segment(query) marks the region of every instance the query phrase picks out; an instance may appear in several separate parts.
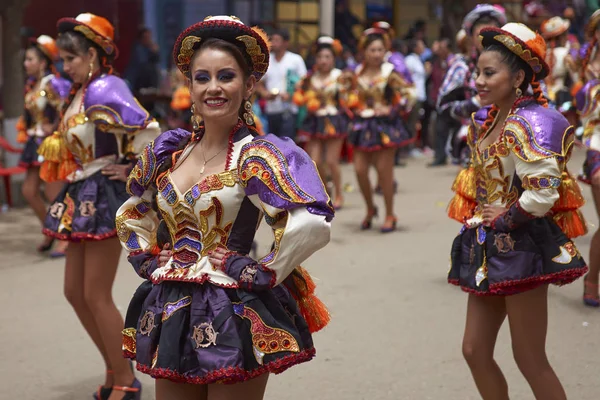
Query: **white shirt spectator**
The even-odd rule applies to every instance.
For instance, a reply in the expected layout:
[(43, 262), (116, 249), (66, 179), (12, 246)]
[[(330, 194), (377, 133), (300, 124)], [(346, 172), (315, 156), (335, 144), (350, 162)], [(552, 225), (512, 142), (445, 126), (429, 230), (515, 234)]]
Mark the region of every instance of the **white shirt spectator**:
[[(283, 93), (287, 91), (287, 84), (288, 70), (299, 78), (303, 78), (307, 73), (306, 65), (302, 57), (298, 54), (287, 51), (279, 62), (273, 53), (270, 54), (270, 58), (268, 70), (262, 79), (267, 90), (271, 92), (273, 89), (277, 89), (279, 93)], [(293, 113), (297, 113), (298, 109), (291, 101), (291, 95), (290, 100), (286, 102), (282, 101), (281, 96), (267, 102), (265, 110), (267, 114), (275, 114), (282, 113), (289, 110)]]
[(417, 99), (419, 102), (423, 102), (427, 99), (426, 92), (426, 73), (424, 65), (419, 55), (413, 53), (405, 57), (405, 62), (406, 66), (410, 73), (414, 84), (416, 89)]

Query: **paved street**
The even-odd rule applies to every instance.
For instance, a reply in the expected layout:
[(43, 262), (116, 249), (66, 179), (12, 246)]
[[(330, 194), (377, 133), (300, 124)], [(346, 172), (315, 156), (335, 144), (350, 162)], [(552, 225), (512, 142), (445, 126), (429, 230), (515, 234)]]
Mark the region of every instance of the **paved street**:
[[(395, 169), (400, 191), (396, 201), (401, 230), (383, 237), (377, 230), (364, 233), (357, 230), (365, 211), (358, 190), (346, 194), (346, 207), (336, 215), (331, 244), (305, 264), (319, 281), (318, 293), (330, 308), (333, 318), (331, 325), (316, 336), (317, 358), (310, 363), (295, 367), (282, 375), (271, 377), (266, 399), (299, 400), (474, 400), (478, 397), (460, 350), (467, 295), (445, 282), (451, 242), (460, 226), (445, 216), (445, 206), (451, 195), (449, 188), (457, 170), (453, 167), (425, 169), (426, 159), (411, 159), (408, 167)], [(91, 393), (103, 379), (103, 364), (62, 294), (63, 260), (54, 261), (38, 256), (33, 249), (40, 238), (38, 225), (31, 212), (21, 209), (0, 215), (0, 298), (2, 322), (0, 326), (0, 399), (74, 399), (91, 399)], [(600, 311), (584, 308), (581, 301), (582, 281), (566, 287), (551, 289), (548, 353), (572, 400), (597, 400), (600, 396), (599, 362)], [(506, 323), (500, 337), (496, 354), (509, 382), (512, 399), (523, 400), (533, 399), (512, 358)], [(140, 281), (123, 256), (114, 292), (117, 304), (123, 312)], [(144, 399), (154, 399), (152, 380), (143, 375)], [(591, 201), (583, 212), (594, 229), (598, 222)], [(590, 235), (576, 241), (582, 253), (588, 255)], [(356, 187), (351, 166), (344, 166), (344, 180)], [(571, 165), (574, 173), (580, 169), (583, 154), (579, 149)], [(264, 230), (259, 237), (263, 251), (270, 243)], [(383, 210), (383, 198), (377, 198), (379, 205)]]

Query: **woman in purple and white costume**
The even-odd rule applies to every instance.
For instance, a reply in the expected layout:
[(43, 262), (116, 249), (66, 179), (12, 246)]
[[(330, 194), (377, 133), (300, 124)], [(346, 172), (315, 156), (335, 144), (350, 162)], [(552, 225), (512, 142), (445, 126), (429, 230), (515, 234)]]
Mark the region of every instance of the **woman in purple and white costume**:
[[(25, 107), (24, 114), (17, 125), (18, 133), (17, 141), (25, 145), (18, 165), (27, 169), (27, 173), (22, 186), (23, 195), (39, 219), (42, 224), (47, 211), (47, 207), (41, 195), (40, 167), (41, 163), (37, 150), (42, 141), (56, 129), (62, 105), (68, 94), (72, 83), (58, 76), (54, 64), (58, 57), (58, 49), (54, 40), (50, 36), (42, 35), (32, 40), (26, 51), (24, 65), (28, 77), (25, 92)], [(62, 187), (61, 182), (46, 184), (44, 190), (46, 198), (50, 201), (54, 199)], [(42, 252), (50, 250), (54, 240), (50, 238), (46, 238), (45, 242), (38, 246), (37, 251)], [(58, 249), (56, 254), (61, 254)]]
[(49, 236), (70, 242), (67, 250), (64, 291), (82, 324), (103, 356), (107, 371), (104, 386), (99, 389), (95, 396), (103, 400), (138, 399), (140, 394), (140, 383), (135, 379), (128, 362), (122, 357), (120, 332), (123, 325), (123, 320), (112, 299), (112, 289), (121, 251), (115, 224), (116, 211), (128, 198), (125, 185), (127, 171), (133, 168), (137, 154), (160, 133), (158, 125), (138, 103), (124, 81), (112, 74), (112, 62), (117, 55), (117, 49), (113, 41), (113, 27), (105, 18), (90, 14), (80, 14), (76, 19), (66, 18), (59, 20), (57, 45), (64, 63), (64, 70), (75, 82), (65, 105), (58, 130), (43, 142), (38, 151), (44, 158), (40, 176), (47, 181), (66, 180), (67, 183), (52, 204), (46, 217), (44, 233)]
[[(564, 285), (583, 275), (588, 268), (571, 239), (562, 230), (551, 211), (565, 200), (563, 187), (570, 178), (564, 174), (574, 140), (574, 130), (559, 112), (548, 108), (539, 83), (550, 72), (545, 60), (546, 45), (542, 37), (522, 24), (509, 23), (500, 28), (484, 28), (480, 34), (483, 50), (478, 61), (477, 89), (483, 105), (491, 105), (487, 118), (480, 128), (472, 137), (472, 162), (475, 173), (470, 191), (476, 193), (472, 214), (453, 243), (448, 281), (469, 293), (463, 352), (481, 396), (485, 399), (508, 400), (508, 384), (493, 357), (497, 335), (504, 320), (508, 317), (515, 360), (537, 399), (567, 399), (564, 390), (547, 359), (545, 345), (548, 324), (547, 297), (549, 284)], [(531, 86), (534, 96), (523, 95)]]
[[(600, 105), (597, 100), (600, 95), (600, 54), (598, 50), (600, 41), (600, 9), (591, 16), (586, 29), (586, 33), (590, 41), (581, 48), (581, 75), (584, 86), (576, 94), (575, 101), (584, 130), (583, 141), (587, 148), (587, 155), (583, 167), (583, 172), (580, 180), (591, 185), (594, 202), (598, 216), (600, 217)], [(599, 283), (600, 273), (600, 228), (594, 234), (591, 240), (589, 262), (590, 270), (584, 280), (584, 291), (583, 300), (585, 305), (593, 307), (600, 307), (600, 287)]]
[[(123, 346), (126, 356), (136, 360), (138, 369), (156, 378), (156, 399), (262, 399), (269, 373), (279, 373), (296, 364), (308, 361), (315, 355), (311, 334), (327, 324), (328, 314), (312, 293), (314, 288), (309, 275), (297, 266), (329, 242), (333, 208), (313, 162), (307, 154), (290, 140), (273, 135), (257, 136), (249, 101), (257, 84), (269, 66), (268, 38), (259, 28), (250, 28), (234, 17), (210, 17), (186, 29), (177, 39), (173, 52), (174, 62), (190, 81), (190, 91), (195, 111), (204, 121), (194, 133), (176, 129), (165, 132), (147, 147), (128, 180), (128, 190), (132, 197), (120, 208), (117, 218), (119, 237), (137, 273), (147, 281), (140, 286), (130, 304), (123, 333)], [(275, 234), (272, 252), (257, 261), (247, 257), (262, 215)], [(157, 249), (158, 226), (166, 226), (171, 242)]]

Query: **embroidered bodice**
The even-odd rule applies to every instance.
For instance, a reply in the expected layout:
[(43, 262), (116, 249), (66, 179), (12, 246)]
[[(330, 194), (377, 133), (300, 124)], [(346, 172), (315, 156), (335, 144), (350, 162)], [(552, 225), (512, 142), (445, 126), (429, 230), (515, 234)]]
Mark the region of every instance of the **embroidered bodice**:
[[(369, 118), (374, 116), (374, 110), (381, 106), (408, 107), (414, 103), (416, 96), (414, 87), (406, 82), (398, 73), (394, 71), (394, 66), (388, 62), (384, 62), (381, 67), (381, 74), (376, 77), (368, 77), (363, 74), (363, 65), (359, 66), (356, 71), (356, 89), (358, 97), (358, 106), (355, 107), (362, 118)], [(396, 114), (400, 109), (396, 110)]]
[(65, 79), (57, 77), (53, 75), (47, 75), (41, 79), (39, 85), (25, 94), (25, 127), (28, 136), (45, 137), (53, 132), (44, 132), (43, 125), (48, 123), (53, 125), (57, 123), (61, 107), (69, 92), (71, 83)]
[(317, 110), (311, 110), (316, 116), (337, 115), (339, 111), (339, 96), (343, 89), (340, 80), (343, 71), (334, 68), (327, 77), (315, 74), (312, 74), (306, 78), (308, 81), (308, 87), (304, 94), (306, 98), (310, 92), (318, 102), (319, 106)]
[(476, 223), (481, 220), (481, 213), (485, 204), (501, 205), (507, 208), (517, 205), (531, 215), (539, 217), (548, 213), (559, 197), (558, 192), (574, 140), (574, 131), (563, 116), (555, 110), (542, 107), (532, 100), (526, 100), (509, 114), (499, 138), (485, 148), (481, 148), (481, 143), (493, 126), (486, 132), (477, 132), (474, 128), (470, 133), (470, 144), (472, 151), (472, 166), (475, 172), (475, 196), (476, 206), (473, 217), (469, 223)]
[[(225, 287), (238, 287), (239, 282), (261, 274), (266, 275), (271, 286), (278, 284), (297, 266), (329, 241), (330, 221), (333, 215), (329, 199), (312, 161), (305, 152), (297, 147), (291, 140), (278, 138), (272, 135), (254, 137), (243, 124), (233, 135), (227, 166), (223, 172), (208, 176), (183, 193), (171, 180), (170, 169), (159, 175), (157, 171), (161, 165), (190, 133), (182, 130), (167, 131), (146, 148), (129, 178), (128, 190), (132, 196), (118, 211), (116, 220), (119, 237), (138, 273), (156, 283), (170, 280), (202, 283), (206, 281)], [(249, 267), (238, 275), (215, 269), (208, 261), (207, 253), (221, 245), (234, 253), (245, 255), (249, 252), (262, 215), (274, 233), (274, 249), (259, 261), (257, 266)], [(160, 217), (165, 221), (172, 242), (173, 256), (164, 267), (156, 267), (156, 232)], [(176, 158), (174, 169), (198, 142), (193, 140)], [(150, 206), (155, 198), (158, 212)]]

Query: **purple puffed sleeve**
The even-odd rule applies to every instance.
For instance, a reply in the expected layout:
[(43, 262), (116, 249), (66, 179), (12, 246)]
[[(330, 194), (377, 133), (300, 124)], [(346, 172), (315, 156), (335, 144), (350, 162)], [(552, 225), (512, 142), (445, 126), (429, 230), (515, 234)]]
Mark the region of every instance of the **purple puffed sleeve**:
[(54, 76), (50, 81), (50, 85), (54, 91), (61, 99), (61, 100), (65, 100), (68, 96), (71, 89), (72, 84), (70, 81), (63, 78)]

